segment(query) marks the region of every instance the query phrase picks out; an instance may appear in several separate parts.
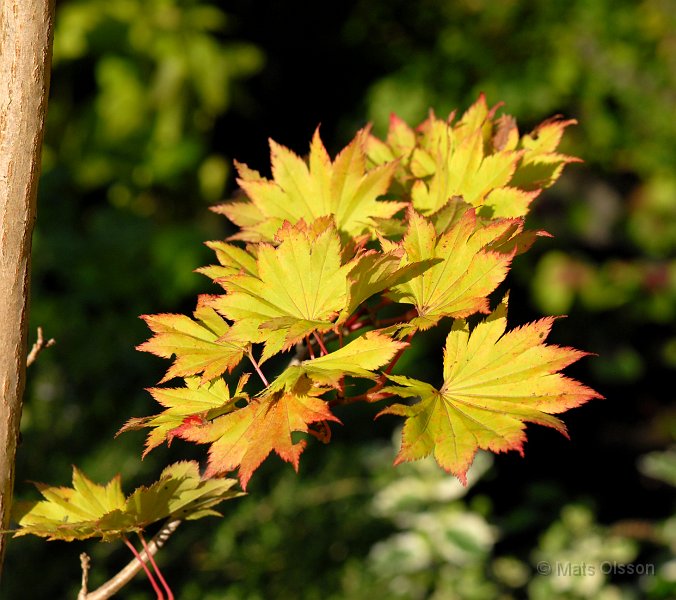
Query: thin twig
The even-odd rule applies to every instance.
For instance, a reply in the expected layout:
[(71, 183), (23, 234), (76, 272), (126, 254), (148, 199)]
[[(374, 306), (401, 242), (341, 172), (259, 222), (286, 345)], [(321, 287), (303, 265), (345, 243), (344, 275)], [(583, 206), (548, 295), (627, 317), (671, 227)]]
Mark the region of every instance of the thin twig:
[(36, 360), (40, 352), (44, 349), (52, 346), (57, 342), (52, 338), (46, 341), (44, 340), (42, 327), (38, 326), (37, 329), (37, 340), (33, 345), (30, 352), (27, 357), (26, 364), (27, 367), (31, 366)]
[[(111, 597), (126, 585), (142, 568), (138, 560), (134, 559), (108, 581), (95, 590), (83, 596), (78, 596), (78, 600), (104, 600)], [(145, 563), (148, 559), (149, 555), (155, 555), (182, 522), (178, 519), (167, 521), (147, 545), (148, 549), (140, 553), (141, 560)]]
[[(398, 361), (401, 357), (404, 351), (408, 348), (413, 337), (415, 333), (414, 331), (407, 336), (406, 341), (407, 345), (400, 348), (395, 355), (385, 370), (384, 373), (385, 376), (391, 374), (394, 367)], [(385, 381), (386, 377), (382, 377), (383, 381)]]
[(305, 341), (310, 357), (310, 359), (314, 359), (315, 357), (314, 349), (313, 349), (309, 336), (305, 335)]
[(82, 572), (81, 588), (78, 596), (78, 600), (86, 600), (88, 591), (89, 570), (90, 566), (90, 557), (85, 553), (80, 553), (80, 560)]

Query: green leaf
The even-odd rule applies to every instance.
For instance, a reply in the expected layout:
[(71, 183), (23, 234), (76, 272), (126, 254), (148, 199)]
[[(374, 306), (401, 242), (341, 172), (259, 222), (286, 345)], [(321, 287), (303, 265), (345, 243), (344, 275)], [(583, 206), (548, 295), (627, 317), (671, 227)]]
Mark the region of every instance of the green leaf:
[(392, 252), (386, 253), (370, 251), (363, 254), (357, 259), (356, 264), (349, 274), (349, 289), (347, 306), (342, 312), (338, 323), (344, 322), (362, 303), (376, 294), (397, 285), (403, 284), (418, 276), (440, 260), (432, 259), (401, 265), (402, 252), (395, 248)]
[(333, 384), (345, 375), (374, 379), (373, 371), (388, 363), (398, 351), (408, 346), (407, 343), (396, 341), (378, 331), (370, 331), (339, 349), (326, 355), (314, 359), (302, 361), (300, 369), (318, 383), (323, 384)]
[(379, 413), (406, 416), (401, 449), (395, 463), (419, 459), (433, 453), (438, 464), (465, 483), (467, 470), (479, 448), (499, 452), (515, 450), (521, 453), (525, 439), (525, 421), (552, 427), (565, 434), (566, 428), (559, 419), (551, 416), (582, 404), (590, 399), (601, 397), (598, 393), (576, 381), (561, 375), (559, 371), (587, 354), (573, 349), (543, 344), (555, 319), (546, 318), (506, 333), (506, 299), (497, 309), (471, 332), (464, 321), (457, 320), (447, 338), (444, 353), (444, 383), (439, 390), (426, 383), (401, 376), (388, 376), (396, 385), (381, 390), (403, 397), (419, 397), (419, 401), (412, 405), (394, 404)]
[(247, 341), (237, 337), (223, 318), (218, 315), (214, 309), (200, 304), (194, 314), (195, 320), (184, 315), (172, 314), (144, 315), (142, 317), (155, 335), (149, 340), (138, 346), (138, 350), (149, 352), (164, 358), (177, 357), (160, 383), (167, 381), (178, 376), (184, 377), (201, 373), (203, 382), (213, 379), (227, 370), (231, 371), (240, 361), (247, 347)]
[(397, 302), (409, 303), (415, 306), (419, 316), (410, 323), (417, 328), (426, 329), (433, 326), (443, 317), (466, 317), (477, 312), (488, 312), (488, 296), (505, 277), (513, 255), (488, 250), (486, 246), (506, 232), (513, 224), (508, 221), (497, 222), (477, 230), (475, 210), (469, 209), (442, 235), (438, 237), (432, 223), (414, 211), (409, 211), (409, 228), (401, 244), (405, 252), (404, 264), (429, 260), (441, 259), (421, 275), (405, 283), (393, 287), (388, 295)]
[(94, 483), (73, 466), (73, 488), (58, 487), (36, 484), (45, 499), (41, 501), (18, 503), (13, 510), (13, 517), (17, 520), (19, 528), (12, 531), (15, 537), (30, 534), (53, 540), (68, 541), (98, 537), (105, 541), (110, 541), (135, 531), (141, 531), (151, 523), (168, 518), (192, 519), (217, 513), (211, 508), (224, 500), (242, 495), (231, 489), (236, 482), (231, 479), (218, 479), (201, 480), (197, 462), (180, 462), (166, 468), (157, 482), (147, 488), (141, 487), (127, 498), (122, 494), (119, 475), (104, 486)]
[(211, 305), (228, 318), (236, 321), (245, 320), (259, 329), (270, 330), (262, 336), (266, 343), (262, 360), (266, 360), (275, 353), (290, 347), (314, 331), (327, 331), (333, 327), (333, 321), (345, 305), (347, 293), (347, 278), (354, 265), (350, 263), (341, 265), (341, 242), (333, 225), (317, 232), (300, 220), (294, 227), (287, 223), (278, 233), (279, 245), (261, 244), (258, 254), (258, 275), (242, 273), (225, 278), (220, 282), (228, 293), (213, 300)]
[(266, 393), (243, 408), (218, 418), (211, 423), (186, 427), (180, 434), (184, 439), (198, 443), (210, 443), (207, 477), (239, 468), (239, 476), (242, 488), (245, 489), (251, 476), (269, 454), (273, 451), (297, 470), (300, 456), (306, 445), (305, 440), (293, 442), (292, 432), (308, 432), (311, 424), (320, 423), (328, 430), (328, 421), (340, 422), (330, 411), (328, 403), (318, 398), (326, 389), (315, 386), (307, 377), (300, 377), (289, 390)]
[(162, 413), (147, 417), (133, 418), (127, 421), (118, 433), (146, 428), (151, 428), (145, 443), (144, 457), (153, 449), (165, 441), (169, 442), (186, 422), (206, 422), (236, 409), (236, 404), (248, 396), (241, 391), (248, 378), (248, 374), (241, 378), (232, 397), (224, 380), (219, 378), (201, 385), (198, 377), (190, 377), (185, 379), (186, 386), (181, 388), (152, 388), (148, 390), (156, 401), (166, 409)]
[(220, 241), (206, 242), (207, 246), (215, 251), (219, 264), (206, 267), (198, 268), (196, 271), (204, 274), (213, 279), (215, 279), (242, 272), (248, 273), (253, 275), (257, 274), (256, 258), (249, 252), (232, 244)]
[(311, 145), (308, 163), (288, 149), (270, 140), (273, 181), (263, 178), (243, 165), (237, 165), (240, 175), (238, 182), (250, 200), (251, 204), (243, 206), (241, 202), (222, 205), (218, 210), (242, 228), (243, 234), (238, 239), (261, 241), (272, 241), (277, 230), (286, 222), (295, 224), (302, 220), (310, 222), (324, 216), (333, 216), (338, 230), (348, 236), (373, 235), (374, 219), (391, 217), (406, 204), (399, 202), (386, 202), (377, 199), (387, 192), (397, 163), (393, 162), (367, 170), (364, 148), (369, 133), (364, 129), (352, 141), (332, 162), (316, 130)]

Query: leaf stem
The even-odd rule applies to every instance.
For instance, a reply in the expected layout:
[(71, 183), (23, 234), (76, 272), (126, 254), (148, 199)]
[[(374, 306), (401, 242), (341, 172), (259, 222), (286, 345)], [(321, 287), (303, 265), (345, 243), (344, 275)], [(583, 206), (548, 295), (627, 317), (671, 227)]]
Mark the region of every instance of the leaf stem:
[[(142, 568), (138, 560), (135, 558), (130, 562), (115, 575), (95, 590), (88, 593), (82, 590), (78, 596), (78, 600), (105, 600), (111, 597), (124, 587)], [(148, 544), (148, 550), (144, 551), (140, 554), (142, 561), (148, 560), (149, 556), (156, 554), (182, 522), (180, 519), (171, 519), (166, 521), (159, 531), (156, 533)], [(88, 561), (85, 567), (89, 568)], [(85, 566), (83, 563), (83, 570)]]
[(351, 326), (360, 318), (367, 312), (367, 308), (364, 304), (363, 306), (348, 318), (343, 325), (344, 328), (351, 330)]
[[(389, 375), (398, 361), (401, 357), (404, 351), (408, 348), (411, 341), (413, 337), (415, 332), (412, 332), (407, 336), (406, 341), (407, 345), (399, 349), (393, 358), (384, 372), (384, 375)], [(381, 376), (382, 381), (384, 386), (385, 377)]]
[(151, 572), (146, 563), (133, 545), (127, 538), (123, 536), (122, 539), (134, 555), (141, 565), (149, 580), (155, 592), (156, 592), (157, 600), (164, 600), (164, 596), (154, 577)]
[(323, 341), (322, 336), (318, 335), (316, 331), (314, 331), (313, 334), (322, 352), (322, 355), (327, 355), (328, 353)]
[(174, 596), (172, 591), (170, 587), (166, 581), (155, 560), (153, 556), (150, 552), (147, 544), (142, 532), (139, 531), (137, 534), (139, 538), (151, 564), (162, 586), (167, 594), (167, 600), (174, 600)]
[(269, 383), (266, 378), (257, 362), (254, 358), (250, 347), (247, 353), (250, 360), (254, 367), (254, 368), (266, 387), (270, 384)]
[(315, 358), (314, 348), (313, 350), (312, 344), (309, 338), (309, 336), (305, 335), (305, 340), (309, 355), (311, 359)]

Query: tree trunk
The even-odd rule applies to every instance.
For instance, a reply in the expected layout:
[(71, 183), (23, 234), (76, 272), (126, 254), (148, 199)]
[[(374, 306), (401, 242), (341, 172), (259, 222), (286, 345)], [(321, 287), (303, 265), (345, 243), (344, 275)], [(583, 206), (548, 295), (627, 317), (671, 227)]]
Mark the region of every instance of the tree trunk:
[[(15, 457), (25, 381), (31, 241), (36, 212), (36, 200), (42, 142), (50, 75), (54, 0), (0, 0), (0, 286), (0, 510), (2, 530), (8, 528), (13, 488)], [(0, 572), (7, 537), (0, 534)]]

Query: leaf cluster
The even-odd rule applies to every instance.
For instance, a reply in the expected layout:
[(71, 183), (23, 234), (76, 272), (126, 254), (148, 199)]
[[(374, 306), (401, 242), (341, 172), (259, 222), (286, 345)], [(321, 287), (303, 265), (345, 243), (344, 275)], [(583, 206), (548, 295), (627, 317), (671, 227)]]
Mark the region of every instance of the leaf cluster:
[[(554, 117), (522, 136), (513, 118), (489, 108), (483, 95), (460, 117), (437, 118), (433, 113), (415, 129), (393, 115), (385, 139), (378, 139), (367, 126), (332, 160), (316, 130), (306, 160), (271, 139), (272, 179), (243, 164), (236, 163), (242, 195), (213, 209), (240, 227), (232, 238), (206, 243), (215, 253), (218, 263), (198, 269), (223, 289), (221, 294), (200, 296), (193, 318), (175, 313), (143, 316), (154, 335), (138, 349), (174, 359), (161, 383), (181, 377), (184, 385), (148, 390), (164, 410), (153, 416), (130, 419), (122, 430), (149, 428), (145, 452), (174, 437), (209, 446), (208, 477), (238, 469), (242, 487), (272, 451), (297, 468), (309, 434), (327, 443), (331, 424), (340, 422), (331, 410), (335, 405), (398, 398), (419, 399), (412, 404), (392, 404), (380, 412), (406, 417), (399, 461), (434, 455), (440, 465), (463, 480), (477, 449), (522, 450), (525, 420), (566, 430), (553, 416), (599, 394), (557, 372), (585, 353), (544, 344), (553, 320), (545, 319), (506, 333), (506, 300), (491, 314), (490, 296), (506, 277), (515, 256), (526, 251), (543, 231), (527, 231), (524, 221), (533, 200), (559, 177), (566, 164), (579, 160), (556, 151), (565, 128), (575, 122)], [(455, 319), (444, 353), (444, 385), (439, 391), (424, 382), (390, 374), (417, 332), (436, 326), (444, 318)], [(290, 352), (288, 366), (269, 380), (262, 367), (274, 356)], [(491, 315), (471, 332), (464, 319), (478, 313)], [(240, 363), (252, 367), (235, 383), (226, 381)], [(367, 392), (355, 393), (355, 379), (372, 380)]]

